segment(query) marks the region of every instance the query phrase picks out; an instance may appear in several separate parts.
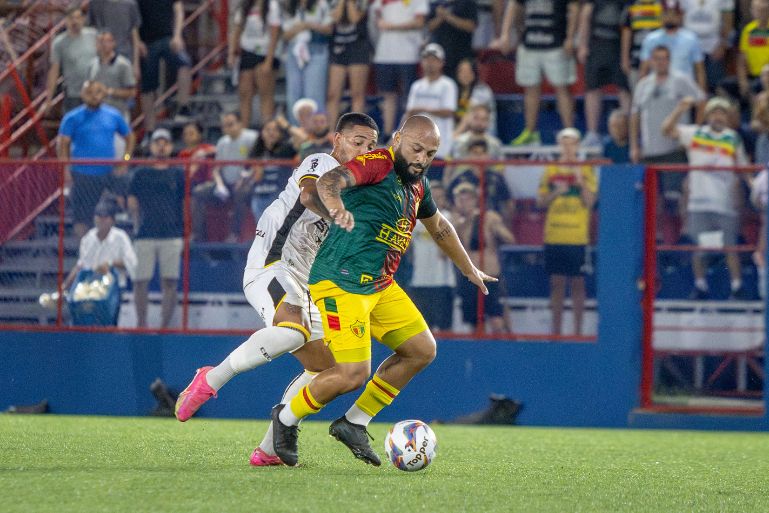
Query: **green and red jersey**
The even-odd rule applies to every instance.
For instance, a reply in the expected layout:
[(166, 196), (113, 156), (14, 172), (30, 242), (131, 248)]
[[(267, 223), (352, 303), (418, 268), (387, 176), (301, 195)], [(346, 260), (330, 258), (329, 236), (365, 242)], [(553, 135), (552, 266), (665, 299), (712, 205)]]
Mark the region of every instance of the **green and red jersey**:
[(432, 199), (427, 179), (423, 176), (418, 182), (405, 186), (395, 172), (393, 149), (377, 149), (358, 157), (345, 164), (355, 177), (356, 186), (343, 190), (341, 196), (346, 209), (354, 215), (355, 227), (350, 233), (333, 224), (327, 237), (320, 247), (309, 276), (309, 283), (314, 284), (328, 279), (345, 291), (358, 294), (370, 294), (383, 289), (390, 285), (403, 255), (408, 247), (417, 219), (431, 218), (438, 210)]

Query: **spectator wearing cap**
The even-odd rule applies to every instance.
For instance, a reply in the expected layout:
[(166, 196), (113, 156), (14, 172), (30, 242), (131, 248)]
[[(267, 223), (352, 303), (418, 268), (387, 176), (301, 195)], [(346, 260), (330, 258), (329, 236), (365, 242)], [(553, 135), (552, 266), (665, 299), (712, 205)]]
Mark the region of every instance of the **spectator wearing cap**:
[(180, 259), (182, 248), (183, 225), (184, 175), (183, 169), (171, 166), (165, 162), (173, 153), (173, 141), (169, 131), (161, 128), (152, 133), (149, 144), (151, 157), (156, 160), (151, 165), (135, 170), (129, 189), (128, 207), (133, 219), (135, 230), (135, 245), (137, 256), (137, 265), (134, 284), (134, 295), (138, 327), (147, 327), (148, 293), (149, 283), (158, 264), (161, 283), (162, 298), (160, 327), (165, 328), (170, 326), (177, 302), (177, 288), (180, 271)]
[(539, 187), (537, 201), (538, 207), (546, 209), (544, 236), (544, 248), (545, 270), (550, 278), (550, 304), (552, 315), (552, 334), (562, 334), (562, 319), (567, 282), (571, 292), (574, 334), (581, 335), (585, 299), (586, 295), (584, 273), (591, 215), (596, 198), (597, 182), (592, 166), (573, 164), (579, 160), (580, 132), (574, 128), (565, 128), (556, 135), (560, 152), (559, 163), (546, 166)]
[(749, 99), (758, 84), (761, 71), (764, 65), (769, 64), (769, 0), (752, 0), (750, 9), (753, 19), (741, 31), (739, 41), (739, 50), (736, 61), (736, 69), (740, 95), (745, 99)]
[(651, 51), (659, 46), (664, 46), (669, 49), (671, 68), (681, 72), (695, 80), (703, 91), (707, 91), (707, 83), (704, 62), (704, 57), (696, 34), (690, 30), (682, 27), (683, 15), (680, 4), (677, 0), (668, 0), (663, 3), (662, 18), (663, 27), (648, 34), (642, 44), (640, 54), (641, 64), (639, 73), (641, 77), (645, 76), (650, 70)]
[(454, 116), (457, 106), (458, 91), (456, 83), (450, 78), (443, 74), (445, 55), (444, 49), (436, 43), (430, 43), (423, 49), (421, 63), (424, 77), (413, 83), (409, 91), (407, 106), (406, 118), (416, 114), (425, 114), (435, 122), (439, 129), (441, 136), (441, 141), (436, 157), (443, 160), (450, 156), (454, 129)]
[(52, 101), (54, 97), (59, 76), (63, 75), (64, 96), (62, 112), (66, 113), (81, 104), (81, 90), (88, 77), (88, 72), (92, 61), (96, 56), (96, 45), (97, 31), (93, 28), (84, 26), (85, 18), (82, 9), (78, 6), (67, 10), (65, 21), (66, 31), (54, 38), (51, 47), (51, 61), (47, 76), (46, 89), (46, 98), (43, 107), (44, 112), (50, 111)]
[(137, 262), (137, 258), (129, 236), (125, 231), (115, 226), (115, 217), (118, 207), (114, 198), (106, 196), (96, 205), (94, 212), (94, 227), (85, 234), (80, 242), (77, 264), (70, 272), (63, 284), (63, 290), (68, 290), (79, 273), (84, 270), (89, 270), (104, 275), (114, 270), (120, 273), (123, 282), (122, 286), (126, 286), (123, 273), (134, 279)]
[[(134, 148), (134, 136), (120, 112), (111, 106), (103, 104), (107, 89), (101, 82), (84, 82), (81, 93), (83, 104), (67, 113), (62, 120), (59, 130), (57, 145), (58, 158), (62, 160), (79, 159), (113, 160), (115, 156), (115, 137), (120, 136), (126, 139), (125, 160), (130, 159)], [(89, 227), (93, 217), (93, 210), (104, 190), (109, 188), (118, 193), (125, 192), (122, 183), (125, 171), (122, 167), (114, 168), (108, 165), (83, 165), (73, 164), (66, 172), (66, 181), (72, 185), (69, 199), (73, 210), (74, 231), (78, 237), (82, 237)]]
[[(679, 124), (678, 121), (682, 113), (691, 108), (695, 100), (690, 96), (681, 100), (677, 106), (664, 121), (661, 128), (665, 135), (676, 140), (686, 148), (689, 163), (693, 170), (688, 173), (685, 189), (686, 221), (687, 234), (697, 245), (713, 247), (735, 246), (739, 230), (738, 199), (741, 185), (733, 171), (705, 171), (697, 168), (713, 166), (726, 167), (748, 164), (740, 134), (728, 127), (731, 105), (729, 101), (720, 97), (710, 98), (705, 107), (705, 124)], [(706, 274), (705, 255), (699, 252), (691, 256), (695, 282), (690, 299), (706, 299), (710, 298)], [(726, 260), (731, 278), (731, 297), (737, 299), (750, 299), (742, 283), (739, 254), (731, 251), (726, 253)]]
[(194, 188), (192, 195), (192, 216), (193, 236), (198, 240), (205, 240), (205, 204), (210, 203), (223, 203), (232, 198), (234, 211), (227, 242), (234, 242), (239, 240), (242, 223), (251, 198), (252, 170), (246, 166), (231, 162), (246, 160), (257, 139), (258, 133), (254, 130), (245, 128), (238, 112), (229, 112), (221, 115), (221, 126), (224, 135), (217, 141), (215, 161), (231, 161), (229, 163), (215, 166), (212, 171), (212, 179)]
[(512, 141), (512, 145), (531, 145), (540, 143), (540, 137), (537, 126), (541, 94), (541, 82), (544, 75), (553, 86), (556, 93), (557, 107), (563, 126), (568, 127), (573, 125), (574, 106), (569, 86), (576, 82), (576, 63), (574, 57), (574, 43), (578, 25), (579, 7), (579, 0), (510, 0), (506, 7), (500, 39), (493, 44), (507, 53), (512, 48), (510, 36), (512, 28), (523, 24), (523, 32), (518, 43), (516, 53), (516, 81), (524, 90), (524, 112), (525, 126), (522, 132)]
[(478, 9), (475, 0), (431, 0), (430, 5), (430, 12), (427, 18), (427, 28), (430, 33), (430, 41), (441, 45), (446, 54), (444, 70), (447, 76), (455, 78), (457, 65), (461, 60), (474, 58), (472, 44), (473, 34), (477, 26), (478, 16)]
[(409, 88), (416, 79), (422, 41), (422, 32), (429, 9), (429, 0), (375, 0), (373, 10), (379, 35), (373, 60), (375, 67), (375, 77), (378, 93), (383, 96), (382, 110), (383, 124), (383, 134), (388, 138), (395, 129), (396, 117), (399, 111), (405, 107), (402, 100), (408, 93)]

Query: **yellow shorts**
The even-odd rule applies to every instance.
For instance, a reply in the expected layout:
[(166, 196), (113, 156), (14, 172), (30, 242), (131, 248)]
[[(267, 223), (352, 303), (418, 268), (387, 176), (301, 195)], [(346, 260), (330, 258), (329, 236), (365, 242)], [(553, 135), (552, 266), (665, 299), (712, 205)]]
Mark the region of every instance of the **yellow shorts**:
[(371, 360), (371, 340), (372, 336), (388, 347), (394, 350), (408, 339), (428, 329), (427, 324), (417, 308), (405, 292), (394, 282), (384, 290), (368, 295), (349, 293), (336, 286), (332, 281), (326, 280), (309, 286), (312, 297), (321, 313), (324, 331), (324, 339), (338, 363), (355, 363)]

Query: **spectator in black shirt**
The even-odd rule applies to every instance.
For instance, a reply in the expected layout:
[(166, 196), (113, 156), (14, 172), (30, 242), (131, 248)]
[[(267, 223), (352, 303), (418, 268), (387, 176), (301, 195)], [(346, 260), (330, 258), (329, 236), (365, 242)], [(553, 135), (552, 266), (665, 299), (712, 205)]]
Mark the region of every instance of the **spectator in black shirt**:
[(430, 12), (428, 16), (427, 27), (431, 34), (431, 42), (440, 44), (445, 51), (446, 59), (444, 66), (444, 74), (452, 78), (456, 76), (456, 69), (459, 62), (466, 58), (472, 59), (474, 55), (472, 47), (472, 38), (477, 25), (478, 11), (476, 2), (472, 0), (432, 0), (430, 4)]
[[(147, 327), (148, 285), (154, 273), (156, 262), (159, 262), (162, 294), (162, 328), (169, 327), (177, 302), (177, 287), (180, 270), (180, 257), (182, 248), (183, 224), (184, 170), (160, 162), (136, 170), (129, 188), (128, 207), (132, 215), (136, 229), (135, 244), (138, 263), (135, 275), (134, 290), (138, 327)], [(174, 150), (170, 131), (161, 128), (154, 131), (150, 139), (150, 150), (152, 158), (161, 160), (169, 158)]]
[(149, 134), (155, 127), (155, 100), (160, 81), (160, 59), (164, 60), (167, 66), (172, 66), (177, 72), (178, 89), (176, 99), (178, 108), (177, 114), (181, 116), (189, 116), (189, 100), (191, 88), (191, 59), (186, 52), (182, 32), (184, 16), (184, 6), (182, 0), (138, 0), (142, 23), (139, 30), (141, 41), (139, 52), (141, 59), (141, 105), (145, 120), (145, 129)]

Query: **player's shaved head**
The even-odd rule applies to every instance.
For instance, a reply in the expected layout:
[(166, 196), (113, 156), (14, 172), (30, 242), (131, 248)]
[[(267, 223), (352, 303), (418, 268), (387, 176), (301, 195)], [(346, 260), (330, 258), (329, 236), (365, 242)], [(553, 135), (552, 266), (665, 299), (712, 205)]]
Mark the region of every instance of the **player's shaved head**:
[(393, 148), (395, 169), (401, 179), (405, 183), (413, 183), (420, 180), (431, 164), (440, 145), (440, 132), (437, 126), (429, 117), (422, 115), (415, 115), (406, 120), (399, 131), (395, 133)]
[(406, 134), (413, 135), (417, 137), (426, 136), (430, 137), (431, 136), (436, 138), (439, 143), (440, 139), (440, 131), (434, 121), (427, 116), (423, 115), (414, 115), (405, 120), (400, 130), (404, 135)]

